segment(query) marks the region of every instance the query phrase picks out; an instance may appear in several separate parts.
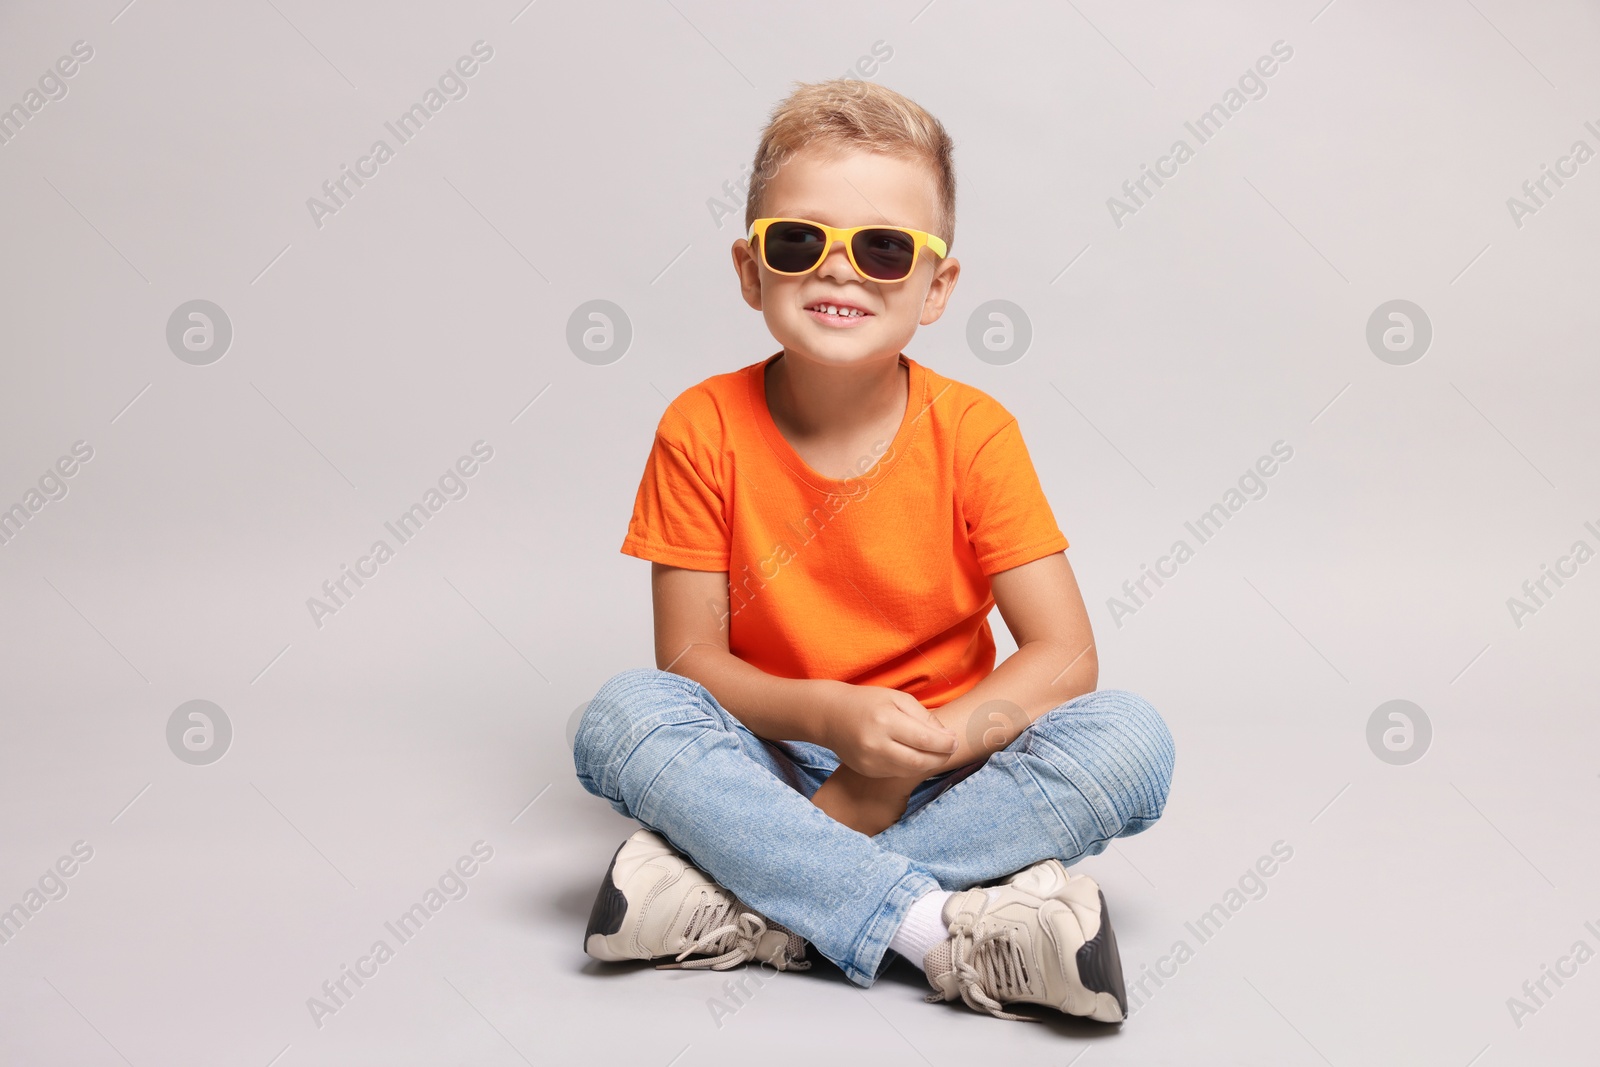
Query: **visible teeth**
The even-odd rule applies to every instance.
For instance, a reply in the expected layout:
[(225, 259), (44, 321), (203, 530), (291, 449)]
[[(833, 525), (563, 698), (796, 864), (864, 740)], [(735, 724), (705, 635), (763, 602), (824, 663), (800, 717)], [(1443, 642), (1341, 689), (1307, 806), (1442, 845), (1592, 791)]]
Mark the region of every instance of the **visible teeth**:
[(817, 312), (838, 316), (847, 317), (857, 317), (865, 313), (856, 309), (846, 308), (842, 308), (832, 305), (819, 305), (814, 308)]

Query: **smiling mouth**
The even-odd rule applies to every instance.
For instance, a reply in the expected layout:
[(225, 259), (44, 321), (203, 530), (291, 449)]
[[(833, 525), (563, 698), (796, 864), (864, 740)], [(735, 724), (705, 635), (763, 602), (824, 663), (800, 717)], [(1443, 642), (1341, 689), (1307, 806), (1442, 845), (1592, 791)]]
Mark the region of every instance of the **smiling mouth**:
[(860, 319), (869, 317), (873, 314), (853, 305), (822, 301), (806, 306), (804, 310), (823, 317), (834, 319)]

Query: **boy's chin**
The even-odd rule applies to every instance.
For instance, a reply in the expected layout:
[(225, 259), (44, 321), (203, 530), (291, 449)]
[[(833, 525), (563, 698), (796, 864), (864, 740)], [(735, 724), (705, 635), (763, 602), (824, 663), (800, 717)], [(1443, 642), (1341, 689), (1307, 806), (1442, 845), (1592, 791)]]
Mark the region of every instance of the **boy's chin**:
[(904, 347), (903, 343), (889, 336), (880, 323), (874, 322), (846, 330), (806, 321), (772, 331), (775, 340), (779, 341), (787, 352), (806, 356), (820, 362), (859, 362), (880, 355), (897, 355)]
[(796, 343), (784, 343), (784, 351), (794, 359), (826, 366), (862, 365), (897, 358), (900, 347), (885, 348), (880, 345), (809, 345), (803, 342)]

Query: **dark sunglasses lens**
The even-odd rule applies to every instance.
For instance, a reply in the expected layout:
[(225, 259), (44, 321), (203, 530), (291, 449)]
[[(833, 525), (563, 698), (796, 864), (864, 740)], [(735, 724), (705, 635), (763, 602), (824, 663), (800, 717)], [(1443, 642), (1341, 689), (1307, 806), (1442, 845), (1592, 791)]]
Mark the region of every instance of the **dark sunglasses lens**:
[(775, 271), (786, 272), (801, 272), (815, 266), (823, 254), (826, 242), (824, 233), (815, 226), (797, 222), (777, 222), (769, 225), (765, 233), (764, 254), (768, 267)]
[(853, 250), (856, 259), (865, 274), (877, 280), (893, 281), (905, 278), (911, 271), (915, 256), (915, 242), (909, 234), (894, 229), (872, 229), (862, 231), (854, 237)]

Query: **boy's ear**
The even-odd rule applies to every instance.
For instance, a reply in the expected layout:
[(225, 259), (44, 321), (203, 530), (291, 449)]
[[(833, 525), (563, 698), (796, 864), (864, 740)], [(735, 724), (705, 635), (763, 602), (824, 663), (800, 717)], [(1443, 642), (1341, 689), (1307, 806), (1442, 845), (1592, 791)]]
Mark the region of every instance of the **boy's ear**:
[(951, 257), (945, 257), (937, 262), (935, 272), (924, 300), (920, 325), (930, 325), (940, 318), (952, 294), (960, 272), (959, 261)]
[(761, 295), (760, 269), (747, 239), (739, 238), (733, 243), (731, 251), (736, 272), (738, 276), (742, 295), (748, 305), (755, 310), (762, 310)]

